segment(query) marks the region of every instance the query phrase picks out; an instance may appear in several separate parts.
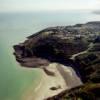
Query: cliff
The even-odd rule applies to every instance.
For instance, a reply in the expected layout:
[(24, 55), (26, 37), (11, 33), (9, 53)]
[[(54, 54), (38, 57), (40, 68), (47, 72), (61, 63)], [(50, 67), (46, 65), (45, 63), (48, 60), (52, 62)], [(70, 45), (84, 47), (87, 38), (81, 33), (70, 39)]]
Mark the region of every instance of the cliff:
[[(71, 66), (76, 72), (84, 83), (84, 85), (79, 87), (73, 89), (68, 91), (68, 90), (65, 91), (53, 97), (47, 99), (50, 100), (65, 100), (65, 98), (73, 99), (78, 100), (78, 98), (81, 98), (83, 100), (99, 100), (100, 86), (100, 22), (89, 22), (85, 24), (78, 24), (71, 26), (60, 26), (47, 28), (43, 30), (28, 37), (27, 36), (27, 40), (23, 43), (21, 43), (19, 44), (14, 46), (14, 50), (15, 50), (14, 54), (16, 58), (16, 59), (22, 66), (36, 68), (43, 68), (45, 72), (49, 75), (53, 75), (55, 73), (50, 72), (44, 68), (49, 64), (54, 62), (62, 64), (66, 66)], [(89, 95), (89, 96), (86, 95), (90, 94)]]

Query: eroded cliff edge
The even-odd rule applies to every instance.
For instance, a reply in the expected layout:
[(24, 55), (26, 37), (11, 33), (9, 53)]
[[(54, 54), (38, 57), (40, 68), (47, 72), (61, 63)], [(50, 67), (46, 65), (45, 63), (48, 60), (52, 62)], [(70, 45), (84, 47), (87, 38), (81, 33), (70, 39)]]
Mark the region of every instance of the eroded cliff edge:
[[(43, 67), (47, 73), (48, 75), (52, 75), (55, 73), (50, 72), (44, 68), (52, 62), (56, 62), (62, 64), (66, 66), (70, 66), (74, 68), (76, 72), (84, 83), (85, 84), (81, 87), (76, 88), (75, 91), (81, 90), (79, 89), (81, 88), (85, 93), (86, 94), (79, 92), (77, 93), (72, 90), (74, 92), (68, 92), (64, 91), (65, 94), (62, 93), (48, 99), (55, 100), (63, 100), (63, 99), (68, 97), (70, 98), (74, 97), (78, 99), (79, 98), (83, 98), (81, 99), (86, 100), (89, 98), (89, 100), (95, 100), (94, 98), (98, 99), (99, 98), (100, 88), (100, 22), (89, 22), (85, 24), (77, 24), (73, 26), (63, 26), (53, 27), (47, 28), (28, 37), (28, 38), (25, 42), (14, 46), (15, 51), (14, 54), (16, 57), (16, 59), (22, 66), (35, 68), (39, 67)], [(93, 88), (91, 92), (91, 89), (83, 89), (83, 87), (88, 86), (92, 87), (91, 85), (93, 85)], [(86, 96), (88, 92), (91, 94), (90, 96), (91, 98), (92, 93), (93, 95), (92, 99)], [(81, 93), (81, 95), (77, 94), (80, 93)], [(85, 94), (85, 99), (84, 98), (83, 94), (84, 96)], [(72, 96), (70, 95), (75, 94)], [(88, 83), (89, 85), (89, 86), (87, 85)], [(93, 90), (93, 89), (97, 89), (95, 90)], [(62, 96), (59, 95), (63, 94), (62, 95)]]

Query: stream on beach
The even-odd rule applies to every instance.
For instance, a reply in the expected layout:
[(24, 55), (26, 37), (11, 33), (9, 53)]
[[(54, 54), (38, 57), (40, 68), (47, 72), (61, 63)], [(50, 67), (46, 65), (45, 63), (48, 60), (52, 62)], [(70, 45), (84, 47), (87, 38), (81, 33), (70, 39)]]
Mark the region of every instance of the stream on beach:
[(38, 69), (30, 69), (22, 67), (17, 63), (14, 56), (13, 55), (13, 45), (17, 44), (25, 40), (26, 37), (42, 29), (53, 26), (63, 26), (75, 24), (80, 23), (84, 23), (89, 21), (100, 20), (100, 16), (98, 15), (92, 14), (91, 12), (87, 11), (64, 11), (59, 12), (36, 12), (10, 13), (0, 13), (0, 100), (22, 100), (23, 95), (25, 95), (26, 91), (30, 90), (34, 95), (34, 91), (35, 89), (39, 84), (41, 80), (41, 75), (42, 71)]

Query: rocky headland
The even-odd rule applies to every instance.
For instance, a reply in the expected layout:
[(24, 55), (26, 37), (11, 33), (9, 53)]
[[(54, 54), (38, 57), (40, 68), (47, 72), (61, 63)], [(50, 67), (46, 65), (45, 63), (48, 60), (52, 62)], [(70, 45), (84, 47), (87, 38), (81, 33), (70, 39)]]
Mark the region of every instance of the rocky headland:
[(100, 10), (95, 10), (97, 11), (93, 11), (94, 14), (100, 14)]
[[(66, 89), (46, 99), (49, 100), (99, 100), (100, 98), (100, 22), (98, 21), (94, 21), (96, 22), (89, 22), (85, 24), (78, 24), (71, 26), (63, 26), (51, 27), (47, 28), (28, 37), (27, 36), (27, 40), (24, 42), (14, 46), (14, 50), (15, 50), (14, 54), (16, 58), (16, 59), (21, 65), (22, 66), (32, 68), (39, 68), (43, 69), (45, 73), (49, 76), (55, 76), (55, 72), (48, 68), (47, 66), (48, 66), (53, 63), (64, 65), (64, 67), (69, 67), (73, 68), (77, 75), (79, 77), (83, 84), (71, 85), (73, 86), (68, 89)], [(58, 86), (57, 87), (53, 87), (49, 88), (53, 91), (57, 91), (56, 90), (62, 87)]]

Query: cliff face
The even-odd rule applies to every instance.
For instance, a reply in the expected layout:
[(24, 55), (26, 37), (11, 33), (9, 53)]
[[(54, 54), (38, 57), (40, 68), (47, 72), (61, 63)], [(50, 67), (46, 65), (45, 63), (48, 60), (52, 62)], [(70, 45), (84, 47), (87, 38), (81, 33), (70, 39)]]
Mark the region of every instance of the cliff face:
[[(48, 64), (48, 59), (51, 63), (52, 61), (56, 62), (62, 60), (67, 59), (73, 55), (73, 54), (78, 53), (87, 49), (90, 42), (89, 41), (89, 40), (92, 41), (92, 38), (94, 34), (99, 32), (98, 31), (98, 27), (100, 26), (98, 23), (97, 25), (94, 23), (89, 23), (78, 25), (73, 26), (57, 27), (53, 27), (45, 29), (37, 33), (32, 35), (23, 43), (14, 46), (15, 51), (14, 55), (15, 54), (17, 61), (21, 63), (23, 65), (28, 67), (34, 67), (38, 66)], [(94, 30), (95, 33), (94, 33), (91, 31)], [(91, 39), (89, 38), (87, 37), (91, 37)], [(28, 63), (31, 62), (30, 64)], [(95, 26), (95, 30), (94, 28)], [(33, 62), (35, 63), (32, 63)], [(43, 63), (44, 61), (44, 64)]]
[[(88, 93), (88, 89), (84, 89), (87, 85), (88, 82), (90, 87), (91, 88), (91, 84), (95, 87), (92, 87), (92, 88), (97, 89), (96, 86), (97, 83), (100, 90), (100, 48), (100, 22), (89, 22), (85, 24), (77, 24), (73, 26), (53, 27), (48, 28), (41, 31), (28, 37), (28, 38), (25, 42), (14, 46), (14, 50), (15, 50), (14, 54), (16, 58), (16, 59), (22, 66), (35, 68), (43, 66), (45, 67), (50, 64), (50, 63), (55, 62), (65, 65), (68, 65), (72, 67), (76, 70), (76, 74), (78, 70), (78, 72), (81, 78), (84, 83), (84, 86), (76, 88), (75, 91), (72, 90), (74, 94), (75, 98), (77, 98), (79, 93), (82, 95), (83, 91), (84, 92)], [(64, 100), (64, 96), (71, 98), (72, 92), (70, 92), (64, 91), (64, 95), (63, 93), (57, 95), (57, 96), (50, 98), (50, 100)], [(84, 96), (79, 97), (83, 100), (92, 100), (92, 99), (85, 99), (83, 98)], [(93, 95), (93, 99), (93, 100), (95, 100), (94, 97), (96, 97), (97, 96)], [(93, 94), (95, 93), (93, 92), (92, 93), (90, 88), (89, 92), (90, 92)], [(82, 89), (82, 93), (78, 90)], [(78, 92), (77, 94), (76, 92), (77, 90)], [(97, 90), (93, 90), (94, 91), (96, 91)], [(97, 92), (98, 91), (100, 92), (98, 89)], [(60, 97), (61, 94), (61, 99)], [(55, 99), (58, 98), (60, 99)]]

